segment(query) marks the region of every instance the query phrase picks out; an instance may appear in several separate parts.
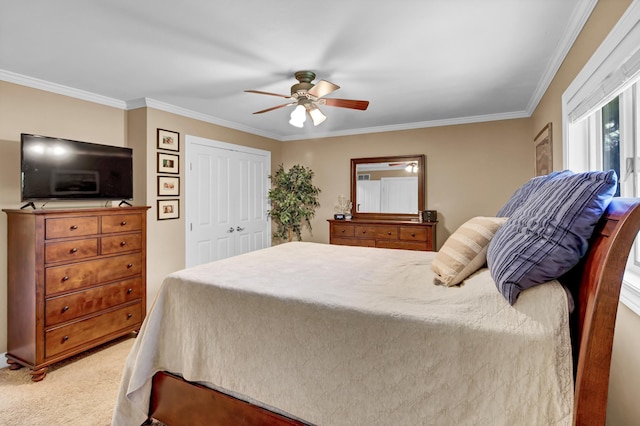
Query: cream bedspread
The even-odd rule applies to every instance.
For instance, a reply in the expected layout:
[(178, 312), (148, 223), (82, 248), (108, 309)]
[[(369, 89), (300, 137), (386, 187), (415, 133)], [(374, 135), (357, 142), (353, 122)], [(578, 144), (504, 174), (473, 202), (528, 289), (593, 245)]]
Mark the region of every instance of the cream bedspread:
[(571, 423), (573, 399), (572, 365), (566, 294), (557, 281), (525, 291), (513, 307), (498, 293), (486, 268), (471, 276), (460, 289), (434, 286), (430, 263), (435, 253), (353, 247), (298, 242), (289, 243), (173, 273), (166, 278), (127, 360), (112, 425), (139, 425), (146, 419), (153, 373), (163, 370), (180, 374), (187, 380), (203, 382), (320, 425), (550, 425)]

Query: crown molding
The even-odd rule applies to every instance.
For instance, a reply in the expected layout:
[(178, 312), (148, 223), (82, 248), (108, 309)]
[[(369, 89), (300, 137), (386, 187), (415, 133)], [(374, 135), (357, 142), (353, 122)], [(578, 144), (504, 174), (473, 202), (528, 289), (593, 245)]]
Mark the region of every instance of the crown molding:
[(556, 74), (592, 12), (599, 0), (584, 0), (578, 2), (565, 29), (561, 39), (540, 80), (526, 108), (529, 115), (532, 115), (539, 102), (548, 89)]
[(141, 98), (128, 101), (124, 101), (99, 95), (89, 92), (26, 76), (0, 69), (0, 80), (76, 98), (125, 110), (129, 110), (147, 107), (194, 119), (232, 129), (280, 141), (291, 141), (355, 135), (418, 129), (423, 128), (456, 125), (530, 117), (531, 113), (527, 111), (519, 111), (507, 113), (494, 114), (400, 124), (331, 132), (316, 133), (312, 135), (304, 134), (288, 136), (283, 136), (218, 118), (166, 103), (149, 98)]
[(209, 123), (240, 131), (257, 135), (276, 140), (281, 140), (280, 136), (248, 126), (217, 118), (212, 116), (169, 104), (149, 98), (142, 98), (126, 102), (127, 109), (135, 109), (143, 107), (147, 107), (163, 111)]
[(0, 69), (0, 80), (54, 93), (79, 99), (121, 109), (126, 109), (126, 103), (120, 100), (100, 95), (86, 91), (31, 77)]
[(378, 126), (345, 131), (340, 131), (319, 133), (312, 135), (298, 135), (279, 138), (283, 141), (291, 141), (332, 137), (347, 136), (363, 134), (410, 130), (433, 127), (440, 127), (452, 125), (459, 125), (493, 121), (497, 121), (522, 118), (528, 118), (532, 115), (525, 111), (518, 111), (514, 112), (464, 117), (459, 118), (417, 122), (385, 126)]

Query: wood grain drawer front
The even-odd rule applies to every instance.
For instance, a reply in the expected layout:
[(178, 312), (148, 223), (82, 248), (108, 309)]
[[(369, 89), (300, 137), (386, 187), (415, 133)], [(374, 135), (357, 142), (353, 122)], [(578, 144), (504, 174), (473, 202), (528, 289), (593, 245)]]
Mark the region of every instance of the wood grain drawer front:
[(70, 237), (74, 237), (98, 234), (98, 216), (88, 216), (86, 217), (51, 218), (45, 219), (45, 238), (50, 239)]
[(110, 312), (46, 331), (45, 336), (45, 357), (51, 357), (107, 335), (137, 324), (141, 322), (142, 316), (142, 311), (140, 303), (136, 303)]
[(428, 248), (425, 242), (400, 241), (398, 240), (377, 240), (376, 243), (376, 247), (381, 248), (401, 249), (406, 250), (426, 251)]
[(331, 227), (332, 236), (341, 237), (353, 237), (354, 235), (355, 226), (354, 226), (350, 224), (333, 224)]
[(121, 215), (108, 215), (102, 217), (102, 233), (112, 233), (133, 231), (142, 230), (142, 217), (138, 214), (123, 214)]
[(137, 300), (142, 298), (142, 278), (133, 279), (92, 288), (64, 296), (48, 299), (45, 302), (45, 326), (51, 326), (113, 307)]
[(376, 247), (376, 241), (373, 239), (339, 238), (332, 238), (331, 244), (342, 245), (353, 246), (372, 247)]
[(139, 251), (142, 246), (142, 235), (138, 232), (133, 234), (129, 234), (105, 237), (101, 237), (101, 254), (113, 254), (132, 251)]
[(76, 240), (46, 244), (45, 249), (45, 263), (49, 263), (65, 261), (74, 261), (89, 257), (94, 257), (98, 255), (98, 239), (95, 238), (88, 239)]
[(402, 227), (400, 231), (400, 239), (408, 241), (428, 241), (427, 237), (428, 233), (426, 228), (418, 227)]
[(135, 276), (141, 274), (142, 268), (142, 256), (140, 252), (134, 254), (124, 255), (60, 266), (54, 267), (46, 268), (45, 273), (45, 295), (50, 295), (81, 288)]
[(393, 226), (356, 226), (355, 231), (355, 236), (359, 238), (389, 239), (398, 239), (397, 227)]

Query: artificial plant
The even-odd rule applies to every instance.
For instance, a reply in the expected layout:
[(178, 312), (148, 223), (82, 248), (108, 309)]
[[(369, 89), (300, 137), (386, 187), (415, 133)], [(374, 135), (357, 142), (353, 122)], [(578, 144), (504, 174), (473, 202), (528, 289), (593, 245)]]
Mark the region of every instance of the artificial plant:
[(271, 208), (268, 213), (277, 226), (273, 236), (278, 239), (292, 242), (294, 234), (300, 242), (303, 225), (311, 231), (312, 227), (310, 221), (315, 215), (315, 210), (319, 205), (318, 196), (321, 190), (312, 184), (314, 173), (310, 168), (299, 165), (294, 165), (287, 172), (281, 163), (274, 174), (270, 175), (272, 186), (268, 194), (271, 204)]

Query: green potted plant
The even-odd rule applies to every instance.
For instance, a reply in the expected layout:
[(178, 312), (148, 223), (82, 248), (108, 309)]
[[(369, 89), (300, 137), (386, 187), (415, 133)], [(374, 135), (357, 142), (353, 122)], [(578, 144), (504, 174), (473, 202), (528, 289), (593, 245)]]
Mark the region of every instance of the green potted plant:
[(294, 165), (287, 172), (281, 163), (274, 174), (270, 175), (272, 186), (268, 194), (271, 204), (271, 208), (268, 213), (276, 224), (278, 229), (272, 235), (279, 240), (292, 241), (294, 234), (300, 242), (302, 227), (305, 226), (311, 231), (312, 227), (310, 221), (315, 215), (315, 209), (319, 206), (318, 197), (320, 189), (312, 184), (314, 173), (310, 168), (299, 165)]

